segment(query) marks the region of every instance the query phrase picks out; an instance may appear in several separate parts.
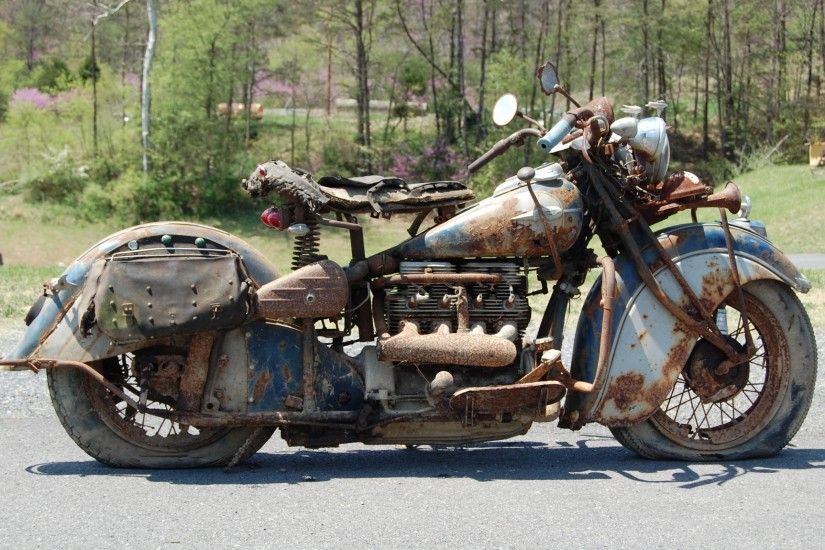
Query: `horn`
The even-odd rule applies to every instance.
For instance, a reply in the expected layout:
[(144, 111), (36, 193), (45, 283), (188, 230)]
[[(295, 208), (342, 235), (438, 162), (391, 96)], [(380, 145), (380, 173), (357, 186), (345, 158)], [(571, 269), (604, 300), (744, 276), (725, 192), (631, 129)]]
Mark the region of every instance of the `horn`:
[(737, 213), (741, 208), (741, 195), (738, 186), (734, 183), (729, 181), (723, 190), (709, 196), (701, 202), (701, 207), (707, 207), (714, 206), (726, 209), (732, 213)]

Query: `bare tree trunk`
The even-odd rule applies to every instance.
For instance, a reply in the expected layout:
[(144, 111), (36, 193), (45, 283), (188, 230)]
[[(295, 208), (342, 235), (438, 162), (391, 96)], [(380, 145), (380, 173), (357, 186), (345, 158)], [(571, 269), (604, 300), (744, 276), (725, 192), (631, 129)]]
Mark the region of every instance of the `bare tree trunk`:
[[(363, 0), (355, 0), (355, 31), (357, 57), (358, 105), (358, 143), (368, 149), (371, 147), (370, 115), (370, 98), (368, 82), (369, 60), (365, 37), (369, 30), (366, 24), (364, 11)], [(371, 170), (369, 156), (363, 149), (363, 163), (367, 169)]]
[(488, 51), (487, 46), (487, 38), (489, 17), (490, 13), (489, 6), (489, 0), (484, 0), (481, 46), (480, 55), (480, 69), (479, 92), (478, 121), (476, 136), (476, 145), (480, 143), (484, 138), (486, 134), (486, 130), (484, 122), (485, 83), (486, 79), (486, 68)]
[(665, 17), (666, 0), (662, 0), (661, 5), (661, 11), (657, 20), (658, 27), (656, 40), (657, 40), (656, 50), (657, 52), (657, 70), (658, 92), (657, 94), (659, 99), (665, 99), (667, 94), (667, 78), (665, 57), (663, 47), (663, 33), (662, 29), (664, 25)]
[(604, 96), (606, 93), (606, 22), (604, 17), (601, 17), (600, 26), (601, 48), (601, 76), (600, 95)]
[(732, 33), (729, 0), (722, 0), (723, 16), (723, 35), (722, 64), (721, 68), (723, 85), (723, 96), (722, 101), (725, 108), (719, 109), (720, 129), (720, 138), (722, 142), (724, 156), (729, 160), (734, 160), (735, 154), (735, 141), (739, 134), (737, 126), (738, 121), (735, 112), (735, 99), (733, 93), (733, 80), (734, 76), (731, 37)]
[(128, 5), (125, 9), (125, 29), (123, 38), (120, 76), (121, 82), (121, 123), (124, 128), (126, 124), (126, 76), (128, 60), (129, 44), (130, 12)]
[(810, 13), (811, 19), (809, 29), (807, 35), (806, 54), (805, 58), (807, 67), (806, 87), (804, 107), (803, 126), (803, 134), (806, 138), (810, 127), (810, 116), (813, 78), (813, 54), (814, 30), (817, 13), (815, 9)]
[(149, 173), (149, 164), (148, 153), (150, 146), (150, 73), (153, 60), (157, 30), (157, 13), (155, 0), (146, 0), (149, 29), (144, 56), (141, 101), (141, 130), (143, 153), (142, 163), (144, 175)]
[[(562, 57), (562, 42), (563, 36), (562, 32), (563, 26), (563, 12), (565, 11), (563, 8), (564, 0), (558, 0), (557, 18), (556, 27), (556, 53), (554, 58), (554, 62), (558, 70), (561, 70), (560, 64)], [(553, 94), (551, 97), (550, 114), (550, 121), (555, 117), (555, 103), (557, 94)]]
[(708, 6), (706, 20), (705, 51), (704, 70), (704, 93), (703, 114), (702, 137), (702, 155), (704, 159), (708, 159), (709, 153), (709, 102), (710, 98), (709, 89), (709, 82), (711, 47), (712, 31), (713, 4), (713, 0), (708, 0)]
[(331, 117), (332, 95), (332, 55), (333, 51), (332, 44), (332, 35), (328, 26), (327, 37), (328, 35), (327, 44), (327, 62), (326, 85), (326, 94), (325, 113), (327, 118)]
[(497, 26), (498, 12), (499, 2), (493, 2), (492, 12), (491, 17), (491, 34), (490, 53), (494, 53), (498, 51), (497, 30)]
[(649, 87), (650, 57), (649, 30), (649, 21), (648, 23), (649, 12), (648, 5), (650, 0), (642, 0), (643, 13), (642, 18), (643, 56), (641, 66), (642, 100), (646, 101), (650, 99)]
[(91, 25), (91, 53), (90, 51), (91, 65), (92, 93), (92, 130), (93, 152), (93, 158), (97, 161), (98, 151), (98, 106), (97, 83), (97, 69), (96, 46), (96, 33), (97, 21), (96, 16), (98, 5), (98, 0), (94, 0), (93, 5), (94, 13)]
[(460, 117), (459, 121), (462, 141), (462, 151), (465, 158), (469, 158), (468, 137), (467, 126), (468, 120), (467, 105), (465, 100), (466, 96), (464, 57), (464, 45), (463, 0), (456, 0), (456, 22), (457, 26), (456, 31), (457, 46), (456, 51), (457, 74), (459, 85), (459, 92), (461, 96)]
[[(819, 0), (819, 12), (820, 14), (819, 23), (820, 56), (824, 71), (825, 69), (825, 0)], [(817, 97), (820, 97), (821, 92), (822, 74), (817, 81)]]
[[(536, 46), (534, 61), (534, 66), (538, 66), (542, 63), (545, 52), (545, 37), (549, 20), (549, 0), (542, 0), (540, 18), (540, 26)], [(536, 117), (535, 108), (536, 110), (536, 102), (538, 91), (538, 82), (535, 78), (533, 82), (529, 104), (529, 116), (541, 119), (541, 117)], [(528, 164), (532, 148), (524, 147), (524, 165)]]
[(597, 54), (598, 47), (599, 29), (601, 23), (600, 6), (601, 0), (593, 0), (595, 18), (592, 36), (593, 36), (591, 52), (591, 61), (589, 75), (589, 95), (588, 99), (592, 100), (594, 96)]
[(244, 84), (243, 96), (245, 113), (245, 121), (244, 135), (246, 144), (249, 144), (252, 137), (252, 105), (254, 101), (257, 66), (257, 24), (254, 18), (247, 23), (249, 34), (249, 39), (245, 41), (246, 55), (246, 78)]

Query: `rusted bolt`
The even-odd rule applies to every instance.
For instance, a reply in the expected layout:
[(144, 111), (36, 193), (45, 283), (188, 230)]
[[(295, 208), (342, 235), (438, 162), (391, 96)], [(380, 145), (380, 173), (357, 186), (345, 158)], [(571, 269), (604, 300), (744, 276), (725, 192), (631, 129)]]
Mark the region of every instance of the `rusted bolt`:
[(219, 399), (219, 400), (223, 399), (225, 395), (223, 391), (219, 389), (217, 390), (215, 390), (214, 394), (215, 398)]
[(316, 298), (315, 294), (313, 292), (309, 292), (306, 296), (305, 300), (307, 304), (311, 304), (315, 302)]

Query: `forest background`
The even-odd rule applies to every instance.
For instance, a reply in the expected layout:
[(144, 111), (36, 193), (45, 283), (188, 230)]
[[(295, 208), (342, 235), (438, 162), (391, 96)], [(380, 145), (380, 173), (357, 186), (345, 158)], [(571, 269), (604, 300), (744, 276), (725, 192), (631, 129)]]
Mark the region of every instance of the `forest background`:
[[(320, 174), (386, 173), (416, 180), (466, 178), (465, 165), (512, 129), (492, 127), (489, 109), (501, 93), (514, 92), (525, 112), (551, 125), (569, 106), (562, 96), (543, 96), (534, 77), (535, 66), (548, 59), (558, 66), (563, 85), (580, 101), (606, 94), (617, 106), (665, 99), (675, 167), (687, 166), (717, 184), (767, 158), (775, 162), (798, 163), (806, 158), (805, 142), (825, 137), (823, 76), (825, 72), (825, 0), (589, 0), (355, 0), (348, 2), (317, 0), (133, 0), (129, 1), (1, 0), (0, 5), (0, 194), (20, 197), (29, 203), (57, 205), (87, 220), (116, 219), (119, 225), (168, 217), (227, 216), (253, 207), (238, 184), (262, 160), (276, 158)], [(473, 177), (470, 184), (483, 195), (520, 166), (544, 161), (532, 147), (509, 153)], [(244, 107), (220, 110), (220, 103)], [(259, 119), (252, 104), (263, 106)]]

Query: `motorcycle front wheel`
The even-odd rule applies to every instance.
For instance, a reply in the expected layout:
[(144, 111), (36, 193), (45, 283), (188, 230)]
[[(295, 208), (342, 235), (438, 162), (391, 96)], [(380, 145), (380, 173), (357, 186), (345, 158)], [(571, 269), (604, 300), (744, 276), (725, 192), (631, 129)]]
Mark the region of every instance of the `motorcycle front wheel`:
[(717, 321), (722, 331), (744, 348), (746, 325), (753, 340), (755, 352), (748, 363), (736, 366), (722, 376), (715, 372), (710, 379), (718, 393), (708, 394), (706, 377), (704, 388), (698, 381), (705, 373), (687, 369), (681, 373), (669, 396), (655, 413), (645, 421), (627, 427), (611, 428), (612, 433), (622, 445), (646, 458), (700, 461), (727, 460), (771, 456), (780, 451), (794, 436), (804, 420), (812, 400), (816, 380), (817, 352), (815, 338), (809, 318), (798, 298), (789, 287), (776, 281), (754, 281), (743, 286), (747, 324), (741, 314), (738, 298), (734, 294), (717, 311)]
[[(83, 372), (72, 369), (50, 369), (47, 374), (52, 403), (64, 428), (77, 445), (93, 458), (109, 466), (132, 468), (188, 468), (237, 464), (249, 458), (262, 447), (274, 432), (274, 428), (197, 428), (139, 412)], [(185, 358), (186, 350), (143, 350), (139, 356), (131, 354), (91, 364), (136, 401), (143, 398), (151, 408), (174, 409), (174, 400), (168, 396), (170, 384), (174, 384), (176, 379), (168, 374), (174, 367), (176, 357)], [(152, 382), (147, 381), (146, 369), (153, 370)]]

